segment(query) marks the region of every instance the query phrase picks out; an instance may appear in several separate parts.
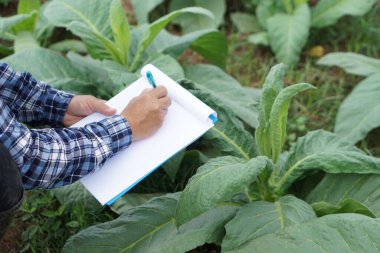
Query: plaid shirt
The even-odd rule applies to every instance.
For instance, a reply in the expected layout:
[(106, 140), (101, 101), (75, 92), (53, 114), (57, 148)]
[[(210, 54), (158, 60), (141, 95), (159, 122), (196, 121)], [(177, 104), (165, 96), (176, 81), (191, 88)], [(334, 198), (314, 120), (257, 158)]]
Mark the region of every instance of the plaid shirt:
[(33, 78), (30, 73), (17, 73), (6, 64), (0, 63), (0, 140), (9, 151), (21, 170), (23, 177), (23, 183), (26, 189), (39, 187), (46, 188), (53, 188), (72, 183), (85, 175), (94, 171), (98, 168), (108, 159), (121, 150), (129, 146), (132, 138), (130, 127), (126, 119), (119, 115), (115, 115), (106, 119), (77, 128), (61, 128), (29, 129), (18, 121), (32, 125), (48, 125), (56, 127), (62, 126), (63, 118), (67, 107), (73, 95), (53, 89), (48, 85)]

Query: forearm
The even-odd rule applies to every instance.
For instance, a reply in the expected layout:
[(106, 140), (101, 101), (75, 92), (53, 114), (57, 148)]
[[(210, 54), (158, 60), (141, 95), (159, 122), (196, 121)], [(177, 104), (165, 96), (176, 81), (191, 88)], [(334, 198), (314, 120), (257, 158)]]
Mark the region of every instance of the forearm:
[[(114, 116), (95, 123), (89, 124), (81, 128), (70, 128), (52, 129), (30, 130), (18, 122), (14, 117), (3, 124), (1, 128), (0, 139), (9, 150), (12, 156), (21, 170), (23, 177), (23, 183), (26, 189), (41, 187), (42, 188), (52, 188), (72, 183), (84, 176), (94, 171), (106, 161), (120, 150), (129, 146), (131, 142), (131, 131), (127, 121), (120, 116)], [(3, 114), (1, 118), (12, 113), (5, 109), (1, 113)]]
[(45, 83), (38, 81), (29, 73), (18, 73), (5, 64), (0, 64), (0, 97), (9, 107), (16, 116), (19, 121), (27, 123), (31, 125), (39, 125), (48, 124), (54, 126), (62, 126), (63, 116), (73, 95), (56, 90)]

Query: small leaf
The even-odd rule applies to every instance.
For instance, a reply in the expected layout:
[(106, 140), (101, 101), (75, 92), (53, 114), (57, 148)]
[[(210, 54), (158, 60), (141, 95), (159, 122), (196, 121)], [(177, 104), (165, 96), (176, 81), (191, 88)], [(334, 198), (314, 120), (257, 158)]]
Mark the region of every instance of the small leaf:
[(345, 15), (359, 16), (363, 15), (370, 10), (373, 5), (378, 1), (374, 0), (359, 0), (361, 1), (353, 0), (319, 0), (317, 5), (313, 8), (312, 13), (312, 26), (319, 28), (325, 27), (333, 24), (340, 18)]
[(281, 90), (277, 97), (276, 97), (271, 110), (269, 122), (270, 128), (269, 132), (272, 151), (272, 160), (276, 163), (278, 158), (282, 151), (283, 146), (285, 142), (286, 132), (286, 125), (289, 107), (291, 98), (301, 92), (315, 87), (311, 85), (306, 83), (300, 83), (284, 88), (286, 89)]
[(337, 66), (344, 69), (348, 73), (363, 76), (367, 76), (378, 73), (380, 72), (380, 60), (364, 56), (364, 55), (353, 53), (342, 53), (338, 52), (336, 53), (330, 53), (318, 60), (317, 64), (327, 66)]
[(291, 195), (286, 195), (275, 202), (257, 201), (252, 202), (242, 207), (234, 218), (230, 222), (226, 224), (226, 235), (223, 240), (222, 247), (222, 252), (233, 252), (243, 245), (247, 242), (268, 234), (274, 233), (283, 228), (296, 224), (310, 221), (317, 218), (311, 206), (305, 202)]
[(255, 180), (258, 175), (268, 166), (268, 160), (263, 157), (254, 158), (249, 161), (230, 156), (228, 157), (221, 157), (209, 160), (206, 164), (202, 166), (198, 169), (197, 174), (192, 177), (180, 197), (176, 211), (176, 225), (179, 227), (202, 214), (222, 203), (230, 201), (232, 196), (242, 191)]
[(13, 29), (14, 32), (17, 33), (24, 31), (34, 32), (37, 21), (39, 17), (39, 13), (41, 6), (41, 1), (39, 0), (19, 0), (17, 13), (20, 14), (34, 14), (29, 18), (16, 25)]

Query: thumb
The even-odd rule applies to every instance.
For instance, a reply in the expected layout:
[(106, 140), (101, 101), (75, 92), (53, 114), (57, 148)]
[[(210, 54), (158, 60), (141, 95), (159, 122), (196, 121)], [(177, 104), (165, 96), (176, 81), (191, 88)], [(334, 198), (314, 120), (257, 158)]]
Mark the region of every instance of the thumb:
[(106, 116), (111, 116), (115, 114), (116, 113), (116, 109), (109, 107), (106, 103), (105, 105), (105, 101), (100, 99), (96, 99), (96, 101), (94, 101), (94, 105), (93, 107), (95, 111), (96, 112), (100, 113)]

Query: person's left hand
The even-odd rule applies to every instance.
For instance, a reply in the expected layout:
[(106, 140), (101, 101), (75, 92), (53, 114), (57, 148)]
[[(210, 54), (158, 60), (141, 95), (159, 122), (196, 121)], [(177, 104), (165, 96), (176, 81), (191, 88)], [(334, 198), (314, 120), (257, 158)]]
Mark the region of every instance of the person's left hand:
[(105, 101), (94, 97), (89, 95), (77, 95), (72, 98), (64, 115), (63, 122), (64, 126), (68, 127), (74, 124), (86, 116), (95, 112), (101, 113), (106, 116), (111, 116), (116, 113), (116, 109), (112, 108), (105, 104)]

